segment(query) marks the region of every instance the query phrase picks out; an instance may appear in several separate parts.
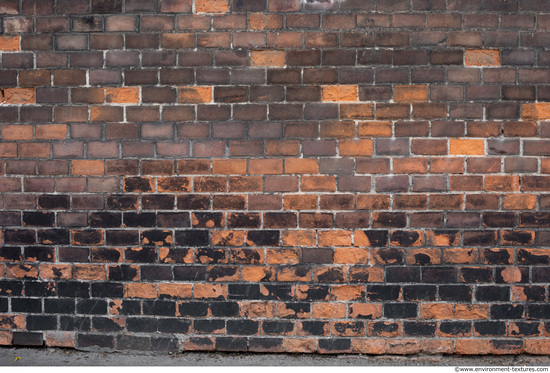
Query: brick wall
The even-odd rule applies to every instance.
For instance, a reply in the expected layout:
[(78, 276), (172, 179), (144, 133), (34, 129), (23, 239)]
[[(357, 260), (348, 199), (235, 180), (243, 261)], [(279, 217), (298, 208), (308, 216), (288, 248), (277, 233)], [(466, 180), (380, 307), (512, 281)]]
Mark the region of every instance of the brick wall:
[(519, 353), (547, 354), (550, 350), (550, 307), (548, 303), (550, 271), (550, 85), (550, 3), (545, 0), (5, 0), (1, 2), (0, 81), (0, 205), (0, 345), (45, 345), (87, 349), (177, 351), (191, 350), (398, 354), (423, 352), (464, 354)]

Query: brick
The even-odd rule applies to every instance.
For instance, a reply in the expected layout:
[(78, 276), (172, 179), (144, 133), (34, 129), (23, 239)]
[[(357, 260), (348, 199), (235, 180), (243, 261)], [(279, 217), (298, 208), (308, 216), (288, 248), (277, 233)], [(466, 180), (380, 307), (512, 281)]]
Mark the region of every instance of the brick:
[(255, 67), (284, 67), (285, 63), (285, 56), (286, 56), (284, 51), (251, 51), (250, 58), (250, 66)]
[(464, 60), (466, 66), (500, 66), (500, 52), (497, 50), (466, 50)]

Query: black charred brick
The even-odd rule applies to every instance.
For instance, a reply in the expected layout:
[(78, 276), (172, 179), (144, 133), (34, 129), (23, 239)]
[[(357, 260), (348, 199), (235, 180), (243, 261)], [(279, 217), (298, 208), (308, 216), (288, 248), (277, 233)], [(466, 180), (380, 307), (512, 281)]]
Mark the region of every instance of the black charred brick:
[(384, 317), (391, 318), (398, 318), (396, 319), (405, 318), (413, 318), (417, 317), (417, 304), (413, 303), (384, 303)]
[(162, 333), (188, 333), (191, 325), (191, 321), (187, 319), (171, 318), (163, 318), (159, 319), (158, 326), (158, 331)]
[(284, 306), (287, 310), (295, 312), (294, 313), (290, 313), (286, 316), (284, 317), (289, 318), (297, 318), (299, 314), (305, 313), (309, 313), (311, 310), (311, 303), (299, 302), (287, 302), (289, 303), (284, 303)]
[(178, 339), (175, 337), (162, 337), (152, 336), (150, 342), (151, 346), (150, 350), (158, 352), (167, 353), (173, 353), (179, 351)]
[(309, 335), (321, 336), (325, 335), (329, 327), (329, 322), (321, 321), (304, 321), (301, 323), (301, 327), (302, 331)]
[(23, 283), (22, 281), (12, 280), (0, 280), (0, 296), (19, 296), (23, 295)]
[(405, 260), (405, 257), (403, 249), (389, 248), (384, 248), (382, 249), (378, 249), (376, 252), (379, 257), (384, 263), (389, 264), (404, 264)]
[[(495, 283), (499, 283), (500, 284), (504, 283), (508, 283), (509, 279), (504, 277), (503, 276), (503, 271), (505, 274), (505, 271), (509, 268), (507, 267), (497, 267), (495, 273), (496, 271), (495, 278)], [(514, 281), (514, 282), (521, 283), (525, 283), (529, 282), (529, 268), (527, 267), (518, 267), (518, 269), (521, 275), (521, 277), (518, 281)], [(534, 271), (539, 268), (534, 267), (533, 270)], [(535, 277), (535, 272), (533, 272), (533, 278)], [(533, 282), (538, 282), (534, 280), (535, 279), (533, 279)], [(543, 282), (547, 282), (549, 281), (545, 281)]]
[(149, 333), (157, 331), (157, 326), (158, 320), (157, 318), (141, 317), (127, 317), (126, 320), (126, 327), (129, 332), (144, 332)]
[(119, 332), (124, 330), (124, 326), (123, 326), (116, 322), (112, 319), (107, 317), (93, 317), (92, 320), (92, 325), (94, 330), (102, 332)]
[(370, 301), (379, 301), (398, 300), (400, 295), (401, 289), (400, 285), (367, 285), (367, 299)]
[(491, 319), (522, 319), (524, 314), (524, 306), (522, 305), (506, 304), (496, 305), (492, 304), (490, 311)]
[(523, 343), (525, 343), (521, 340), (510, 340), (504, 339), (502, 340), (491, 340), (492, 348), (502, 353), (502, 352), (506, 351), (508, 353), (521, 353), (523, 349)]
[(485, 283), (493, 281), (493, 269), (490, 267), (464, 267), (460, 269), (459, 274), (462, 278), (464, 283)]
[[(137, 300), (123, 300), (121, 304), (121, 307), (117, 309), (118, 313), (122, 315), (140, 315), (141, 313), (141, 302)], [(109, 307), (114, 307), (115, 304), (112, 301), (110, 304), (109, 302)]]
[(386, 267), (386, 282), (420, 282), (420, 267), (395, 267)]
[(518, 263), (526, 265), (546, 265), (550, 264), (550, 255), (538, 255), (533, 253), (527, 249), (518, 249)]
[[(345, 282), (344, 275), (342, 269), (333, 267), (325, 270), (321, 273), (316, 276), (318, 282), (323, 283), (341, 282)], [(307, 267), (299, 268), (301, 267), (296, 267), (296, 271), (297, 275), (301, 270), (303, 273), (307, 273)]]
[(5, 226), (20, 226), (21, 224), (21, 213), (19, 212), (11, 212), (7, 211), (9, 212), (0, 212), (0, 226), (4, 227)]
[(435, 336), (436, 328), (437, 323), (433, 322), (406, 321), (403, 324), (404, 335), (408, 336), (412, 336), (431, 337)]
[(227, 334), (246, 335), (254, 335), (258, 333), (259, 329), (259, 322), (252, 320), (227, 320)]
[(57, 284), (59, 296), (63, 297), (86, 298), (90, 298), (90, 284), (82, 282), (70, 281), (65, 282), (59, 281)]
[(0, 312), (7, 312), (8, 310), (8, 298), (0, 298)]
[(172, 268), (169, 266), (164, 266), (141, 266), (141, 279), (144, 281), (172, 281)]
[(402, 228), (406, 226), (407, 222), (407, 213), (389, 212), (379, 212), (376, 217), (373, 217), (372, 227), (377, 228), (377, 227), (382, 228), (387, 227), (390, 228)]
[(34, 246), (24, 247), (24, 257), (26, 262), (31, 262), (35, 261), (44, 262), (55, 262), (55, 249), (51, 247)]
[(24, 226), (52, 227), (55, 225), (55, 214), (52, 212), (23, 212), (23, 222)]
[(118, 265), (114, 266), (108, 266), (108, 280), (115, 281), (131, 281), (135, 279), (138, 275), (138, 269), (129, 265)]
[(175, 266), (173, 269), (174, 280), (179, 281), (204, 281), (206, 278), (206, 267), (202, 266)]
[(283, 301), (292, 299), (293, 287), (290, 285), (267, 284), (261, 286), (262, 299), (273, 300), (281, 300)]
[(96, 347), (103, 348), (114, 349), (115, 343), (114, 336), (110, 335), (94, 334), (82, 334), (78, 333), (76, 339), (76, 344), (78, 348)]
[[(484, 226), (495, 228), (511, 227), (515, 227), (517, 223), (517, 218), (515, 213), (501, 212), (483, 212), (482, 219)], [(486, 239), (490, 239), (488, 234)]]
[(370, 324), (371, 328), (371, 332), (373, 336), (384, 336), (390, 334), (394, 334), (398, 332), (399, 330), (399, 323), (391, 322), (373, 322)]
[(243, 352), (247, 351), (248, 347), (248, 339), (240, 337), (216, 337), (215, 342), (216, 350), (224, 352)]
[[(297, 214), (288, 212), (283, 213), (271, 212), (264, 212), (264, 227), (269, 228), (293, 228), (297, 227)], [(258, 224), (254, 226), (251, 226), (252, 228), (261, 226), (260, 225), (259, 213), (258, 216)], [(228, 227), (230, 221), (228, 219)]]
[(74, 316), (60, 316), (59, 330), (66, 331), (90, 331), (91, 327), (90, 317)]
[(210, 208), (210, 198), (209, 196), (194, 194), (184, 195), (178, 196), (178, 209), (183, 210), (205, 210)]
[(92, 0), (92, 13), (107, 14), (114, 14), (122, 12), (122, 0)]
[(534, 320), (543, 319), (550, 319), (550, 304), (529, 304), (527, 307), (527, 319), (536, 319)]
[[(0, 247), (0, 259), (1, 257), (3, 261), (12, 261), (17, 262), (21, 260), (21, 248), (19, 247), (3, 246), (5, 247)], [(0, 288), (1, 290), (1, 285)]]
[(179, 314), (183, 316), (194, 317), (206, 317), (208, 314), (208, 310), (209, 306), (208, 302), (183, 302), (178, 305), (178, 310)]
[(471, 322), (461, 321), (442, 321), (440, 324), (440, 333), (451, 336), (465, 336), (471, 333), (472, 326)]
[(506, 335), (506, 322), (502, 321), (474, 321), (474, 332), (482, 336), (502, 336)]
[(193, 246), (191, 247), (200, 246), (209, 246), (209, 234), (207, 230), (178, 230), (175, 235), (176, 241), (177, 246)]
[(155, 300), (144, 300), (142, 303), (142, 311), (144, 315), (172, 316), (176, 316), (176, 303), (171, 301)]
[(210, 267), (207, 272), (207, 280), (210, 281), (215, 281), (221, 278), (228, 277), (230, 277), (236, 275), (238, 270), (238, 267), (230, 266), (213, 266), (215, 267)]
[(52, 210), (55, 209), (62, 209), (66, 210), (70, 208), (70, 196), (66, 195), (43, 195), (38, 197), (38, 205), (40, 209)]
[(102, 299), (83, 299), (77, 301), (77, 314), (108, 314), (108, 308), (107, 301)]
[(124, 293), (123, 284), (119, 283), (111, 282), (97, 282), (92, 284), (92, 290), (91, 288), (92, 297), (107, 298), (122, 298)]
[(508, 250), (504, 249), (483, 249), (483, 256), (488, 264), (508, 264), (510, 260), (510, 253)]
[(41, 299), (29, 298), (12, 298), (11, 301), (12, 312), (29, 313), (42, 313), (42, 304)]
[(128, 177), (124, 179), (124, 191), (132, 193), (149, 192), (153, 191), (151, 187), (151, 182), (149, 178), (135, 177)]
[(175, 197), (170, 195), (144, 195), (142, 198), (142, 208), (148, 210), (146, 209), (157, 210), (173, 210), (175, 201)]
[(25, 282), (25, 296), (47, 297), (51, 296), (55, 296), (57, 293), (56, 284), (53, 282), (37, 282), (34, 281), (30, 282)]
[(282, 335), (291, 334), (294, 330), (294, 323), (291, 321), (263, 321), (262, 328), (263, 334), (272, 335)]
[(240, 308), (238, 302), (211, 302), (209, 305), (212, 316), (217, 317), (234, 317), (240, 315)]
[(89, 226), (93, 228), (112, 228), (121, 227), (122, 223), (122, 213), (102, 212), (91, 212), (89, 215)]
[(232, 3), (234, 12), (258, 12), (265, 11), (265, 7), (266, 5), (264, 0), (233, 0)]
[(44, 313), (67, 314), (75, 314), (75, 299), (62, 299), (64, 298), (56, 299), (48, 299), (48, 298), (44, 300)]
[(436, 296), (437, 290), (436, 286), (422, 285), (412, 285), (408, 286), (403, 286), (403, 299), (406, 301), (436, 301)]
[(205, 333), (209, 334), (218, 331), (225, 331), (225, 321), (221, 319), (214, 319), (202, 320), (198, 319), (193, 321), (193, 327), (196, 332), (201, 333)]
[(280, 231), (275, 230), (255, 230), (253, 231), (249, 231), (247, 235), (247, 246), (279, 246)]
[(192, 212), (193, 222), (193, 227), (202, 228), (218, 227), (223, 227), (225, 221), (223, 213), (219, 212)]
[(171, 248), (163, 253), (163, 255), (160, 259), (161, 264), (162, 263), (185, 263), (187, 260), (188, 255), (191, 250), (186, 248), (185, 249), (179, 248)]
[(139, 234), (137, 230), (106, 230), (106, 244), (112, 246), (122, 246), (139, 245)]
[(7, 230), (7, 228), (4, 232), (4, 243), (8, 245), (19, 245), (17, 244), (26, 245), (31, 245), (36, 243), (36, 238), (34, 230)]
[(463, 246), (492, 246), (496, 245), (497, 239), (497, 231), (465, 231), (463, 235)]
[(27, 330), (54, 330), (58, 329), (57, 320), (57, 316), (30, 315), (26, 315), (26, 326)]
[(37, 230), (37, 242), (41, 244), (58, 245), (65, 245), (70, 243), (69, 230), (63, 229), (50, 229), (46, 230)]
[(456, 268), (452, 267), (424, 267), (420, 270), (422, 270), (422, 282), (427, 283), (457, 283), (457, 277)]
[(416, 243), (422, 238), (419, 233), (420, 232), (415, 231), (395, 230), (397, 231), (392, 231), (390, 237), (390, 241), (392, 246), (412, 246)]
[(283, 338), (268, 338), (262, 337), (264, 338), (249, 338), (249, 350), (256, 352), (267, 352), (278, 351), (282, 348)]
[(476, 288), (475, 297), (477, 301), (510, 301), (510, 286), (480, 286)]
[(106, 201), (106, 206), (107, 210), (136, 210), (138, 205), (138, 196), (122, 195), (108, 195)]
[(227, 262), (228, 250), (223, 249), (200, 248), (196, 250), (196, 256), (195, 254), (196, 261), (203, 263), (208, 263), (212, 264), (225, 263)]
[(156, 227), (156, 217), (155, 213), (137, 213), (129, 212), (124, 214), (124, 227)]
[(43, 346), (44, 342), (43, 333), (33, 332), (13, 332), (13, 340), (12, 344), (16, 346)]
[(538, 212), (536, 213), (524, 212), (520, 214), (520, 227), (548, 227), (550, 224), (550, 213), (544, 213)]
[(90, 261), (89, 256), (89, 248), (71, 247), (58, 247), (59, 257), (59, 261), (62, 262), (85, 262), (85, 263)]
[(441, 285), (439, 288), (439, 300), (443, 301), (460, 302), (470, 302), (472, 299), (472, 290), (470, 286), (456, 285)]
[(95, 245), (99, 244), (103, 242), (103, 231), (99, 230), (82, 230), (78, 231), (73, 231), (73, 241), (80, 245)]
[(523, 286), (521, 288), (526, 297), (527, 301), (543, 301), (545, 298), (545, 287), (543, 286)]
[(327, 300), (329, 296), (330, 292), (330, 287), (327, 285), (310, 285), (305, 292), (300, 289), (301, 294), (300, 298), (306, 301), (320, 301)]
[(117, 336), (117, 350), (147, 351), (150, 350), (151, 344), (151, 336), (140, 336), (126, 335), (122, 334)]
[(155, 249), (150, 247), (142, 247), (138, 248), (125, 248), (125, 254), (126, 262), (133, 263), (155, 263), (157, 260), (157, 254)]
[(329, 339), (319, 339), (319, 348), (324, 350), (325, 353), (339, 353), (349, 351), (351, 348), (351, 339), (345, 338), (333, 338)]
[(159, 212), (156, 217), (156, 223), (158, 227), (175, 228), (183, 228), (191, 226), (189, 215), (187, 212), (183, 213), (177, 212), (171, 213), (173, 212)]
[(333, 261), (333, 256), (334, 254), (332, 249), (328, 248), (323, 248), (313, 247), (311, 248), (302, 248), (302, 256), (301, 263), (308, 263), (327, 264), (331, 264)]
[(511, 327), (509, 332), (511, 336), (538, 336), (541, 332), (540, 328), (541, 324), (538, 322), (531, 322), (517, 321), (514, 323), (517, 330)]
[(430, 52), (429, 60), (430, 64), (435, 65), (463, 65), (463, 51), (459, 50), (434, 50)]

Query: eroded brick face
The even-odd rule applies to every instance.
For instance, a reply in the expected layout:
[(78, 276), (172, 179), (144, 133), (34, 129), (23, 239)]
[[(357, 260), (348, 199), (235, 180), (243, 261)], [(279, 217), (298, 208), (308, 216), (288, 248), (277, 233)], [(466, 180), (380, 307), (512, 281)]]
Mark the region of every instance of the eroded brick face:
[(0, 344), (114, 350), (397, 354), (548, 354), (550, 258), (550, 72), (550, 9), (545, 1), (449, 0), (445, 1), (303, 0), (11, 0), (0, 3)]

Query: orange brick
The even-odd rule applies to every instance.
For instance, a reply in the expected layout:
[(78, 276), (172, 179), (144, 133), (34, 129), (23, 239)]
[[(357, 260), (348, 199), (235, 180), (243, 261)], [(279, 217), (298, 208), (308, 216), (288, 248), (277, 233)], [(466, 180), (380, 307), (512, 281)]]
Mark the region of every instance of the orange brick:
[(386, 342), (386, 352), (389, 354), (398, 354), (402, 355), (411, 354), (415, 354), (419, 352), (420, 348), (419, 341), (415, 339), (388, 339)]
[(72, 160), (72, 175), (104, 175), (104, 161), (100, 160)]
[(525, 345), (524, 348), (525, 353), (529, 354), (542, 355), (547, 355), (550, 350), (550, 340), (546, 339), (525, 339), (524, 342)]
[(485, 191), (519, 191), (519, 176), (515, 175), (503, 175), (505, 176), (497, 175), (485, 175)]
[(369, 257), (369, 253), (368, 249), (348, 247), (341, 248), (334, 248), (334, 264), (368, 264)]
[(241, 315), (245, 317), (252, 318), (256, 317), (267, 318), (272, 318), (276, 316), (276, 303), (263, 301), (261, 302), (245, 302), (240, 302), (241, 311)]
[(478, 262), (479, 258), (479, 254), (477, 249), (469, 248), (455, 248), (451, 249), (444, 249), (443, 254), (443, 259), (445, 263), (454, 264), (474, 264)]
[(207, 103), (212, 102), (212, 87), (178, 87), (178, 102), (183, 103)]
[(289, 158), (284, 160), (285, 168), (285, 174), (314, 174), (319, 172), (319, 167), (317, 159), (302, 158)]
[(429, 89), (427, 85), (404, 85), (400, 86), (394, 86), (394, 102), (421, 102), (428, 101), (429, 93)]
[(18, 154), (19, 157), (28, 158), (41, 158), (50, 157), (50, 143), (19, 143), (19, 147)]
[(422, 339), (420, 342), (420, 351), (429, 354), (452, 354), (454, 350), (454, 345), (453, 341), (449, 340), (438, 340)]
[(4, 101), (8, 104), (31, 104), (35, 103), (35, 88), (5, 88), (4, 91)]
[(283, 341), (283, 351), (290, 353), (312, 353), (316, 351), (316, 339), (310, 338), (311, 339), (293, 338), (284, 338)]
[(294, 282), (298, 281), (303, 282), (307, 282), (311, 281), (312, 274), (310, 269), (305, 270), (299, 269), (299, 270), (295, 267), (281, 267), (278, 271), (277, 276), (277, 280), (283, 282)]
[(190, 284), (161, 283), (158, 283), (158, 290), (159, 296), (179, 299), (180, 298), (191, 298), (192, 294), (192, 285)]
[(361, 300), (365, 295), (365, 289), (364, 285), (335, 285), (331, 287), (331, 295), (333, 300), (338, 301), (344, 301)]
[(226, 13), (229, 9), (229, 5), (228, 0), (195, 0), (195, 13)]
[(319, 319), (329, 319), (346, 318), (346, 304), (340, 303), (312, 303), (312, 318)]
[(135, 283), (125, 283), (124, 286), (124, 296), (127, 298), (138, 298), (153, 299), (157, 298), (157, 284)]
[(340, 117), (343, 119), (370, 119), (374, 118), (374, 104), (340, 104)]
[(440, 320), (453, 319), (454, 317), (454, 309), (453, 311), (454, 306), (452, 304), (442, 303), (422, 303), (420, 307), (420, 319), (436, 319)]
[(47, 331), (45, 335), (45, 345), (49, 347), (56, 347), (75, 348), (75, 332), (69, 332)]
[(309, 210), (316, 209), (318, 204), (318, 197), (315, 195), (285, 195), (284, 204), (284, 210)]
[(29, 140), (33, 139), (33, 125), (18, 125), (20, 124), (15, 125), (4, 124), (2, 127), (2, 140)]
[(13, 338), (13, 333), (10, 331), (0, 331), (0, 346), (9, 346), (12, 344)]
[(227, 285), (219, 284), (195, 284), (193, 291), (193, 297), (196, 299), (212, 298), (219, 299), (225, 299), (227, 295)]
[(243, 174), (247, 173), (247, 159), (214, 159), (212, 162), (212, 173), (215, 175)]
[(271, 51), (251, 51), (250, 60), (250, 67), (285, 67), (285, 52), (283, 51), (269, 50)]
[(342, 156), (371, 156), (373, 153), (373, 141), (369, 139), (365, 139), (363, 140), (340, 140), (339, 147), (339, 154)]
[(36, 125), (35, 129), (36, 139), (66, 139), (68, 131), (68, 126), (65, 124), (51, 124), (49, 125)]
[(377, 319), (382, 317), (382, 304), (370, 303), (353, 303), (349, 305), (349, 317), (354, 319), (361, 318), (373, 319)]
[(266, 155), (269, 156), (282, 156), (280, 155), (289, 156), (296, 155), (300, 154), (300, 142), (296, 140), (276, 140), (272, 141), (266, 141)]
[(353, 85), (337, 85), (333, 86), (322, 86), (322, 100), (330, 102), (349, 101), (357, 101), (357, 86)]
[(510, 210), (531, 210), (536, 208), (537, 195), (529, 194), (510, 194), (506, 195), (503, 195), (503, 208)]
[(367, 339), (363, 339), (355, 338), (351, 340), (351, 346), (353, 354), (354, 353), (367, 354), (385, 354), (385, 339), (373, 339), (371, 338)]
[(283, 230), (282, 233), (282, 238), (283, 246), (314, 246), (316, 239), (315, 230)]
[(302, 179), (301, 191), (323, 191), (330, 192), (336, 190), (336, 176), (303, 176)]
[(50, 280), (55, 279), (72, 279), (72, 269), (70, 265), (56, 264), (40, 264), (40, 279), (46, 279)]
[(102, 265), (75, 265), (73, 268), (73, 279), (80, 280), (105, 280), (106, 274), (105, 267)]
[(483, 355), (491, 353), (491, 344), (489, 340), (464, 339), (456, 340), (456, 346), (455, 353), (463, 355)]
[(213, 245), (218, 246), (242, 246), (244, 242), (244, 231), (211, 231), (211, 240)]
[(357, 209), (364, 210), (388, 210), (390, 207), (390, 195), (357, 195), (356, 205)]
[(480, 139), (450, 139), (450, 154), (461, 155), (484, 155), (484, 140)]
[(460, 304), (456, 304), (455, 309), (455, 313), (454, 318), (458, 320), (463, 319), (461, 320), (470, 319), (489, 319), (489, 305), (476, 305)]
[(17, 315), (4, 314), (0, 315), (0, 330), (3, 329), (25, 329), (25, 316), (23, 315)]
[(352, 232), (343, 230), (331, 230), (327, 231), (318, 231), (318, 247), (344, 246), (350, 246), (352, 243)]
[(20, 43), (20, 37), (18, 36), (0, 36), (0, 51), (19, 51), (20, 49), (19, 45)]
[(275, 272), (273, 268), (257, 266), (243, 266), (241, 269), (241, 280), (249, 282), (272, 281), (276, 280), (275, 279)]
[(387, 137), (392, 135), (392, 122), (386, 122), (374, 121), (372, 122), (363, 122), (359, 123), (358, 130), (358, 137)]
[(530, 120), (543, 120), (550, 119), (550, 103), (529, 103), (527, 104), (522, 104), (522, 118)]
[(283, 16), (278, 14), (253, 13), (249, 15), (249, 25), (250, 29), (258, 30), (271, 29), (278, 29), (283, 27)]
[(465, 66), (500, 66), (500, 50), (467, 50), (465, 53)]
[(162, 34), (161, 39), (161, 47), (168, 49), (174, 49), (193, 48), (195, 45), (195, 38), (193, 33), (177, 33), (173, 34)]
[(106, 103), (139, 103), (140, 87), (121, 87), (119, 88), (106, 88)]
[(249, 159), (249, 174), (253, 175), (276, 174), (283, 174), (283, 163), (282, 159)]

